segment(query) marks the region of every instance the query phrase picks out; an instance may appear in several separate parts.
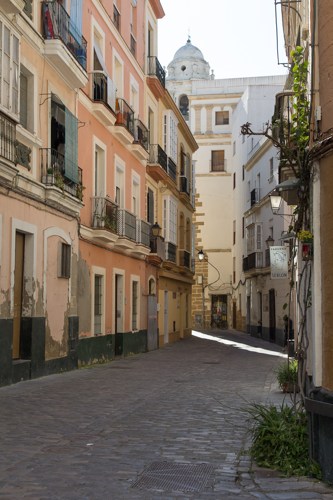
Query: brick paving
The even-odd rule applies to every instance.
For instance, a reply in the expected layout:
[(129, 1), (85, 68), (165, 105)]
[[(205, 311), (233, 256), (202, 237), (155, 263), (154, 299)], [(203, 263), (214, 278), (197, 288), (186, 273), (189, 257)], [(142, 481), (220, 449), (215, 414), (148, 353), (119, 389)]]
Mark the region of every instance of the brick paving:
[[(333, 489), (322, 483), (303, 478), (284, 478), (275, 472), (257, 468), (251, 461), (247, 453), (249, 442), (246, 408), (250, 402), (282, 402), (283, 398), (276, 385), (274, 370), (281, 361), (279, 347), (241, 333), (215, 330), (209, 339), (193, 337), (156, 351), (116, 360), (108, 364), (20, 383), (0, 389), (0, 499), (67, 500), (198, 499), (268, 499), (277, 500), (300, 499), (333, 499)], [(220, 338), (274, 351), (276, 356), (261, 352), (253, 352), (217, 342)]]

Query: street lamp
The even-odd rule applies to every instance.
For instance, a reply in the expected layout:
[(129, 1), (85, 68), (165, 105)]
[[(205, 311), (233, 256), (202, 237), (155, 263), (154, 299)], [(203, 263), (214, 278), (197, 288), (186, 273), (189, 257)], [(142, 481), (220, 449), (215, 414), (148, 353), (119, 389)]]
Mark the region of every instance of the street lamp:
[(271, 209), (274, 215), (278, 214), (282, 202), (282, 198), (278, 191), (273, 191), (270, 195), (270, 199)]
[(155, 222), (151, 227), (151, 231), (153, 236), (156, 237), (160, 236), (161, 230), (161, 228), (158, 223), (159, 222)]
[(198, 253), (198, 257), (199, 261), (203, 261), (205, 257), (203, 250), (200, 250)]

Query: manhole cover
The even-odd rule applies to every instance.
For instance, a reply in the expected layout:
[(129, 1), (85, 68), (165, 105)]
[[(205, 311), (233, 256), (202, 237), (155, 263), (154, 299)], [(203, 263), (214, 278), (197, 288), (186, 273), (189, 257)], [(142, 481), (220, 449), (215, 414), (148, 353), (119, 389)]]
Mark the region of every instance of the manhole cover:
[(208, 486), (211, 479), (212, 479), (214, 470), (212, 466), (208, 464), (198, 464), (194, 465), (190, 464), (162, 462), (154, 462), (145, 470), (132, 486), (132, 488), (143, 489), (155, 489), (169, 491), (194, 492), (199, 492)]

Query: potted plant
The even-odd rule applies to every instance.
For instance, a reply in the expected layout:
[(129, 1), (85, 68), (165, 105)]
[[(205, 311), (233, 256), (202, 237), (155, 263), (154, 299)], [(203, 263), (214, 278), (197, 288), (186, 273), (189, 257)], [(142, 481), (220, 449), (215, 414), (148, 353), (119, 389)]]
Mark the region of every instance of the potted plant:
[(278, 368), (276, 373), (277, 375), (277, 380), (279, 385), (281, 389), (284, 393), (290, 393), (299, 392), (298, 381), (298, 365), (297, 360), (290, 360), (281, 364)]
[(313, 235), (311, 231), (302, 229), (302, 230), (298, 232), (297, 236), (302, 245), (302, 259), (303, 261), (312, 260), (313, 254)]

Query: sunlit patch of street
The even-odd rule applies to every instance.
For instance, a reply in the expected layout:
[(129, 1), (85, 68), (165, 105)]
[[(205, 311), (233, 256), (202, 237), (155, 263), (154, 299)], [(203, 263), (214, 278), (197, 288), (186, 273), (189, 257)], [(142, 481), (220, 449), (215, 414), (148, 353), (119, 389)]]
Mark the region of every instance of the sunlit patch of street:
[(287, 354), (266, 349), (252, 346), (234, 341), (232, 341), (215, 336), (203, 333), (193, 330), (192, 335), (196, 337), (217, 342), (222, 344), (251, 352), (284, 358), (287, 358)]

